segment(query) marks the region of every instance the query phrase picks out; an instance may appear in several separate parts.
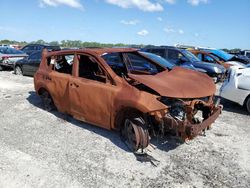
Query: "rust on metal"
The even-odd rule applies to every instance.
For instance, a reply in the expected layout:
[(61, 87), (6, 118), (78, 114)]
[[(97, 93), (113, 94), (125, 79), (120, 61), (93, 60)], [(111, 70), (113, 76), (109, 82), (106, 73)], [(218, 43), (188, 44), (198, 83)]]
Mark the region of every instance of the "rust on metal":
[(72, 115), (75, 118), (101, 127), (107, 129), (119, 130), (133, 151), (146, 148), (149, 144), (151, 136), (158, 135), (165, 135), (165, 133), (171, 131), (183, 139), (191, 139), (196, 136), (202, 131), (209, 128), (218, 116), (221, 111), (221, 107), (215, 105), (214, 95), (216, 88), (211, 78), (204, 74), (190, 70), (177, 67), (172, 70), (167, 69), (156, 62), (138, 53), (138, 50), (130, 48), (101, 48), (97, 49), (66, 50), (49, 52), (44, 49), (40, 66), (34, 77), (34, 81), (35, 89), (38, 95), (43, 96), (45, 92), (49, 95), (45, 102), (50, 99), (48, 105), (53, 102), (58, 111)]
[(217, 64), (221, 65), (225, 68), (227, 69), (231, 67), (229, 66), (233, 66), (229, 63), (225, 63), (225, 62), (220, 60), (216, 58), (208, 52), (201, 50), (189, 50), (190, 52), (197, 56), (200, 55), (202, 56), (202, 59), (201, 60), (206, 62), (205, 58), (203, 57), (207, 56), (211, 59), (212, 59), (215, 64)]

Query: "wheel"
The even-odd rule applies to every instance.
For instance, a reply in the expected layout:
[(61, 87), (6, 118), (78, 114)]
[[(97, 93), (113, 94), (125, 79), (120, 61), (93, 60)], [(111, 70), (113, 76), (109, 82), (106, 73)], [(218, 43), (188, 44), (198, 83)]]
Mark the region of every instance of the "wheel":
[(41, 97), (40, 95), (43, 105), (44, 109), (47, 111), (51, 111), (55, 109), (55, 107), (52, 99), (50, 95), (47, 91), (44, 91), (41, 95)]
[(0, 71), (4, 70), (3, 69), (3, 66), (0, 65)]
[(23, 75), (23, 72), (20, 66), (16, 66), (15, 69), (15, 74), (18, 75)]
[(246, 108), (249, 114), (250, 112), (250, 98), (249, 96), (246, 102)]
[(127, 118), (126, 120), (125, 118), (124, 124), (121, 130), (121, 135), (124, 141), (128, 147), (132, 152), (135, 152), (140, 149), (144, 149), (148, 146), (149, 142), (149, 134), (144, 122), (142, 118)]

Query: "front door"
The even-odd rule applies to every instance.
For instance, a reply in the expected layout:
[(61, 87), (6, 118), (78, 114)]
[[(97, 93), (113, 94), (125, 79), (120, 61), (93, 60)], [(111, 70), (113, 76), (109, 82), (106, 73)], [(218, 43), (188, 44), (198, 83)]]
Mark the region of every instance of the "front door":
[(99, 126), (108, 129), (110, 129), (111, 112), (116, 91), (116, 86), (110, 83), (112, 83), (108, 77), (107, 72), (91, 57), (86, 55), (82, 55), (78, 54), (77, 57), (77, 62), (78, 66), (75, 76), (71, 77), (69, 85), (70, 102), (71, 114), (76, 118)]

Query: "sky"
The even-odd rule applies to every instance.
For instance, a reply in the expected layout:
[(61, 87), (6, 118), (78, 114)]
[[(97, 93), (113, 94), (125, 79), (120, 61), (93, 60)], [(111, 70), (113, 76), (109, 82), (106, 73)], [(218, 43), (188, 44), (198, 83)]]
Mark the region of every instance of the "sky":
[(79, 40), (92, 42), (109, 43), (168, 45), (182, 44), (218, 48), (235, 48), (250, 49), (250, 0), (0, 0), (0, 8), (1, 12), (0, 21), (0, 40), (5, 39), (30, 42), (41, 39), (49, 42), (53, 41), (70, 40)]

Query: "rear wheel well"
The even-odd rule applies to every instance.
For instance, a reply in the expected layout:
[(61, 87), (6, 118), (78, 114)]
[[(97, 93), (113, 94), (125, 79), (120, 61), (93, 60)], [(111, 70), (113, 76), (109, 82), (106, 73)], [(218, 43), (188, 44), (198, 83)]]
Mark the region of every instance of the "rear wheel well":
[(117, 114), (116, 114), (114, 126), (115, 129), (120, 130), (121, 126), (122, 125), (123, 125), (126, 118), (133, 118), (140, 117), (144, 119), (144, 113), (137, 109), (129, 107), (121, 109)]
[(246, 106), (246, 104), (249, 98), (250, 98), (250, 93), (246, 98), (244, 102), (244, 106)]
[(247, 107), (247, 103), (250, 98), (250, 93), (246, 98), (244, 102), (244, 106), (247, 110), (250, 114), (250, 105), (248, 106)]
[(48, 92), (49, 93), (45, 88), (41, 87), (38, 91), (38, 95), (42, 95), (44, 92)]

